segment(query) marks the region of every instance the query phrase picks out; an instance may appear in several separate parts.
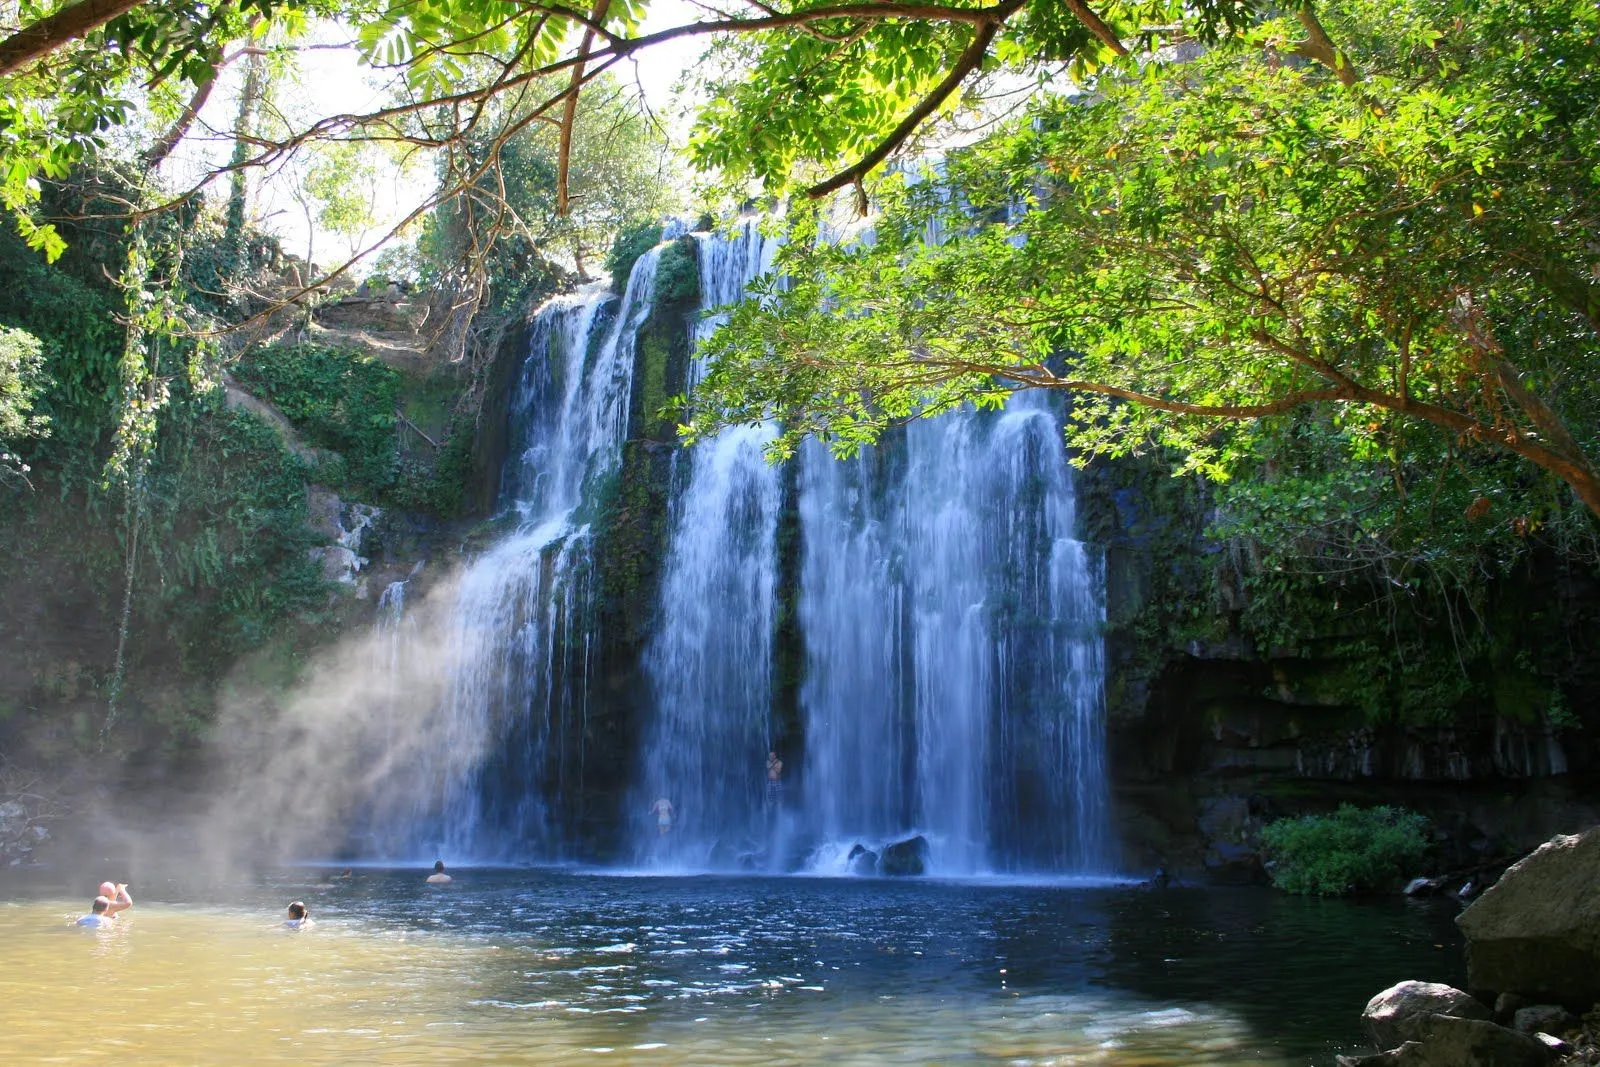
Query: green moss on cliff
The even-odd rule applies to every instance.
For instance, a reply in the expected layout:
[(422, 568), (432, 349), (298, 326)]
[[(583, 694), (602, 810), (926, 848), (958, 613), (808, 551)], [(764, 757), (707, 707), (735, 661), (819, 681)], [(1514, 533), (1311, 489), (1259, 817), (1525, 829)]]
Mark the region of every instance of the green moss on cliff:
[(689, 311), (682, 301), (659, 301), (637, 335), (636, 360), (630, 407), (630, 429), (619, 469), (602, 490), (595, 520), (595, 554), (604, 634), (628, 649), (643, 645), (654, 617), (660, 567), (667, 548), (670, 482), (676, 439), (676, 422), (659, 414), (669, 398), (685, 390), (691, 347)]
[(692, 237), (684, 236), (663, 250), (658, 261), (655, 281), (654, 298), (657, 305), (683, 305), (696, 301), (700, 296), (697, 246)]
[[(1086, 537), (1107, 545), (1108, 710), (1113, 722), (1139, 720), (1171, 669), (1183, 663), (1211, 663), (1215, 670), (1182, 673), (1184, 693), (1164, 696), (1193, 705), (1193, 686), (1220, 685), (1233, 691), (1201, 693), (1204, 699), (1251, 705), (1260, 700), (1309, 709), (1321, 729), (1332, 729), (1352, 712), (1369, 723), (1426, 724), (1473, 720), (1482, 715), (1573, 725), (1571, 690), (1595, 691), (1597, 680), (1585, 648), (1600, 602), (1585, 568), (1547, 552), (1527, 551), (1521, 567), (1496, 574), (1485, 568), (1462, 575), (1389, 556), (1331, 566), (1310, 544), (1268, 542), (1230, 510), (1240, 498), (1232, 489), (1173, 477), (1158, 455), (1099, 462), (1080, 481), (1080, 511)], [(1247, 501), (1265, 492), (1256, 485)]]

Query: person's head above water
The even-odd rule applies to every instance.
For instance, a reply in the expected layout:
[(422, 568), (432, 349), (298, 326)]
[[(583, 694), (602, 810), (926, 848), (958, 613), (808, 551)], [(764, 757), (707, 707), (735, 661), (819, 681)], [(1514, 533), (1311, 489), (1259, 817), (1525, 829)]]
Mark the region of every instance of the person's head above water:
[(108, 881), (103, 881), (99, 886), (97, 891), (99, 896), (107, 898), (115, 898), (117, 891), (117, 887), (115, 883)]
[(442, 860), (437, 860), (432, 870), (436, 873), (443, 873), (445, 870), (445, 865)]
[(91, 913), (98, 915), (102, 915), (106, 913), (112, 901), (108, 895), (103, 894), (94, 898), (91, 905)]
[(288, 907), (288, 918), (291, 920), (303, 920), (307, 918), (308, 912), (306, 905), (300, 901), (294, 901)]

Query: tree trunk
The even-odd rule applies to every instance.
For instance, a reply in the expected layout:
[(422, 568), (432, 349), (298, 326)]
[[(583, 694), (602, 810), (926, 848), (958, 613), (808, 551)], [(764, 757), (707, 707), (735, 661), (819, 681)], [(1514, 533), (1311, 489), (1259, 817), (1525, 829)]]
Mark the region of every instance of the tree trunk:
[(208, 100), (214, 88), (217, 74), (215, 70), (197, 86), (184, 110), (169, 129), (144, 153), (143, 162), (147, 170), (154, 171), (160, 166), (190, 129)]
[(264, 89), (265, 77), (265, 64), (262, 55), (252, 53), (248, 60), (234, 132), (235, 144), (231, 159), (230, 190), (226, 216), (226, 244), (237, 251), (242, 251), (246, 211), (249, 192), (248, 169), (243, 165), (250, 157), (256, 115)]

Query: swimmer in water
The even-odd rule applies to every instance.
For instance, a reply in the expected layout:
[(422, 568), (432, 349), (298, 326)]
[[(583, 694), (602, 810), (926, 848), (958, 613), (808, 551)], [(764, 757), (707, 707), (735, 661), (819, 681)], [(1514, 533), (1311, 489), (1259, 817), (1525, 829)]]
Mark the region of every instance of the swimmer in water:
[(290, 904), (287, 911), (288, 917), (282, 924), (286, 929), (304, 929), (315, 925), (311, 919), (306, 905), (300, 901), (295, 901)]
[(113, 917), (107, 912), (112, 903), (111, 899), (104, 895), (100, 895), (95, 898), (91, 905), (91, 912), (78, 919), (76, 925), (89, 928), (100, 928), (114, 926)]
[(453, 881), (452, 877), (445, 872), (445, 866), (442, 860), (437, 860), (434, 866), (433, 871), (426, 879), (427, 884), (434, 885), (445, 885), (449, 884)]
[(118, 913), (131, 907), (133, 902), (128, 892), (126, 884), (106, 881), (100, 884), (98, 891), (99, 896), (108, 899), (108, 905), (105, 914), (108, 919), (114, 918)]

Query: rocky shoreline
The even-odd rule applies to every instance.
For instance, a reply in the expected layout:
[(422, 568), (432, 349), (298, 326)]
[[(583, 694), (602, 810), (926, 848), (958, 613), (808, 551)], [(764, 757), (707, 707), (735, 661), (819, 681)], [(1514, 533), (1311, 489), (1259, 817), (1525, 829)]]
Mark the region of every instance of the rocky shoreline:
[(1536, 1067), (1600, 1064), (1600, 826), (1577, 834), (1556, 836), (1512, 866), (1456, 919), (1466, 941), (1469, 992), (1434, 983), (1405, 981), (1372, 997), (1362, 1017), (1376, 1054), (1338, 1057), (1340, 1067)]

